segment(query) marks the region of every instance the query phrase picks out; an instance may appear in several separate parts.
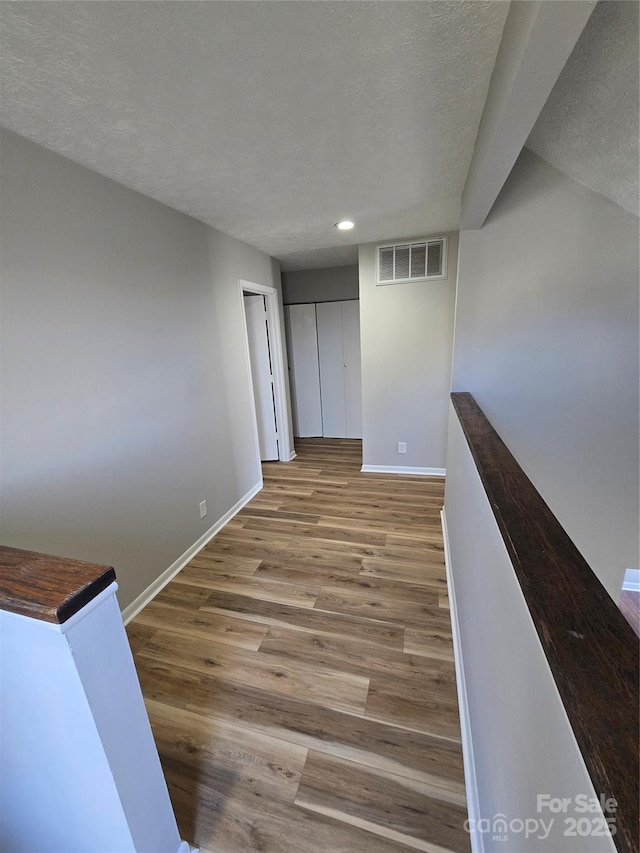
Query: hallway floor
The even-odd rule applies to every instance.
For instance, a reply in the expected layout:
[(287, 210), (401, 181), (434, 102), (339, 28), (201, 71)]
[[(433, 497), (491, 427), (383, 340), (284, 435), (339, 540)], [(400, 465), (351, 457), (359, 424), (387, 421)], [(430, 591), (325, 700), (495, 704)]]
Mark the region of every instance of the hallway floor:
[(182, 837), (209, 853), (377, 853), (469, 851), (461, 747), (440, 516), (444, 486), (442, 479), (360, 473), (361, 441), (308, 439), (296, 442), (298, 457), (291, 463), (264, 464), (264, 488), (127, 627), (142, 687)]
[(624, 616), (631, 626), (638, 637), (640, 637), (640, 591), (624, 590), (621, 593), (618, 606)]

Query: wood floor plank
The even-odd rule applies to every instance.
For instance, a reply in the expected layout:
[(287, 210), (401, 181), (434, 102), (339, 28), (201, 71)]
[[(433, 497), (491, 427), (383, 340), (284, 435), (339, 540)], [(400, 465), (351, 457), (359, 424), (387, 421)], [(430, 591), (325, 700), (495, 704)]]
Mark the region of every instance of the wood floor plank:
[(378, 648), (373, 655), (370, 644), (359, 642), (357, 637), (350, 639), (335, 636), (303, 632), (290, 628), (270, 627), (264, 637), (259, 648), (260, 653), (284, 656), (302, 663), (317, 664), (368, 677), (380, 675), (414, 679), (422, 686), (432, 685), (438, 692), (443, 684), (455, 692), (455, 669), (450, 661), (411, 655), (390, 648)]
[(402, 549), (397, 548), (372, 548), (372, 554), (363, 557), (363, 570), (367, 571), (369, 567), (377, 567), (388, 568), (392, 572), (400, 566), (409, 577), (413, 570), (417, 576), (424, 574), (427, 569), (428, 574), (439, 579), (446, 579), (444, 556), (443, 552), (438, 550)]
[(442, 534), (440, 524), (433, 521), (431, 525), (425, 524), (415, 524), (411, 522), (400, 522), (383, 516), (379, 519), (365, 518), (356, 519), (348, 516), (343, 517), (335, 514), (321, 516), (318, 526), (339, 527), (344, 527), (353, 529), (375, 531), (384, 531), (388, 537), (387, 542), (391, 541), (391, 536), (401, 536), (403, 540), (414, 539), (438, 542), (442, 542)]
[(184, 669), (174, 664), (136, 656), (135, 662), (145, 702), (154, 699), (178, 707), (187, 707), (189, 700), (203, 680), (203, 676), (199, 673)]
[[(248, 530), (262, 530), (275, 527), (279, 533), (295, 536), (302, 536), (306, 539), (322, 540), (317, 547), (328, 548), (330, 543), (335, 542), (332, 547), (339, 550), (346, 542), (367, 548), (374, 545), (383, 547), (386, 543), (386, 534), (382, 533), (354, 529), (319, 527), (317, 522), (306, 522), (306, 516), (296, 519), (289, 518), (277, 519), (278, 513), (274, 513), (276, 517), (264, 516), (250, 516), (243, 526)], [(284, 514), (288, 516), (293, 514)]]
[(143, 647), (146, 642), (152, 637), (155, 632), (154, 628), (142, 623), (142, 620), (136, 620), (127, 626), (126, 631), (131, 649), (134, 654)]
[(405, 626), (415, 625), (420, 626), (441, 626), (447, 628), (449, 624), (449, 613), (443, 613), (441, 608), (428, 604), (406, 600), (388, 600), (376, 594), (371, 594), (361, 590), (335, 590), (322, 586), (316, 598), (314, 608), (322, 610), (380, 619), (389, 622), (396, 622)]
[[(439, 608), (440, 585), (412, 584), (408, 582), (400, 582), (363, 574), (359, 572), (337, 570), (332, 568), (322, 569), (315, 567), (314, 574), (322, 588), (339, 594), (341, 590), (372, 596), (376, 596), (387, 601), (402, 602), (413, 602)], [(301, 567), (294, 561), (281, 561), (277, 563), (265, 561), (256, 569), (255, 575), (294, 582), (308, 583), (310, 572), (309, 568)]]
[(433, 524), (419, 528), (414, 528), (401, 533), (395, 532), (389, 532), (387, 536), (387, 545), (391, 547), (397, 546), (404, 547), (408, 546), (413, 547), (418, 543), (425, 543), (444, 552), (441, 523)]
[(170, 669), (142, 659), (138, 663), (145, 696), (198, 713), (212, 720), (223, 720), (308, 748), (415, 779), (440, 789), (439, 797), (460, 804), (464, 803), (464, 783), (461, 747), (456, 741), (425, 733), (409, 732), (401, 728), (345, 711), (326, 708), (295, 697), (284, 698), (278, 694), (241, 684), (231, 684), (213, 676), (197, 676), (175, 665)]
[(621, 611), (633, 629), (636, 635), (640, 637), (640, 592), (633, 590), (623, 590), (620, 596), (618, 605)]
[(366, 556), (379, 558), (390, 561), (408, 563), (412, 565), (422, 565), (423, 561), (430, 563), (434, 563), (440, 566), (444, 569), (444, 549), (442, 543), (415, 542), (410, 546), (403, 546), (386, 544), (380, 547), (373, 547), (370, 554)]
[(173, 663), (199, 674), (205, 674), (215, 671), (218, 678), (250, 685), (285, 695), (306, 695), (323, 706), (363, 713), (370, 679), (337, 671), (321, 665), (314, 666), (302, 665), (283, 656), (267, 656), (245, 649), (208, 640), (204, 645), (200, 639), (160, 630), (146, 643), (136, 660), (151, 659), (165, 664)]
[(455, 690), (448, 684), (442, 683), (437, 690), (428, 685), (416, 685), (404, 679), (381, 675), (371, 677), (365, 716), (386, 722), (392, 719), (393, 723), (411, 730), (437, 735), (459, 741), (460, 737), (460, 729)]
[(464, 831), (465, 809), (435, 798), (428, 787), (411, 780), (311, 751), (304, 769), (295, 804), (355, 825), (364, 826), (373, 833), (429, 853), (445, 849), (466, 853), (470, 850), (469, 837)]
[(208, 853), (401, 853), (417, 849), (437, 853), (468, 850), (463, 769), (440, 513), (444, 495), (443, 479), (361, 473), (361, 441), (307, 439), (297, 442), (297, 457), (290, 463), (263, 463), (264, 489), (228, 523), (128, 626), (134, 658), (182, 837)]
[(250, 531), (238, 530), (231, 527), (226, 527), (212, 539), (201, 553), (205, 555), (210, 554), (219, 554), (221, 546), (227, 544), (234, 545), (238, 544), (242, 545), (275, 548), (286, 548), (291, 540), (290, 535), (283, 535), (278, 531)]
[(308, 577), (308, 583), (291, 584), (280, 580), (274, 580), (257, 575), (236, 574), (232, 571), (227, 573), (219, 572), (210, 572), (205, 568), (187, 566), (175, 579), (175, 585), (191, 585), (212, 591), (228, 592), (262, 600), (292, 605), (298, 607), (313, 607), (320, 589), (319, 584), (311, 585), (312, 575)]
[[(425, 510), (406, 512), (394, 508), (394, 502), (390, 500), (387, 506), (362, 506), (355, 500), (346, 505), (341, 502), (338, 506), (335, 500), (327, 499), (320, 501), (313, 495), (307, 498), (287, 498), (281, 506), (287, 511), (316, 509), (325, 512), (335, 512), (337, 508), (344, 518), (362, 521), (377, 521), (382, 523), (383, 527), (386, 522), (392, 524), (404, 524), (408, 526), (427, 522), (429, 518), (429, 512)], [(433, 509), (432, 516), (433, 520), (439, 519), (439, 512)]]
[(211, 554), (217, 557), (237, 557), (254, 558), (258, 560), (267, 559), (278, 559), (285, 547), (274, 543), (264, 544), (252, 542), (243, 542), (238, 539), (222, 538), (215, 538), (207, 548), (207, 555)]
[[(150, 631), (151, 635), (147, 640), (154, 636), (158, 629), (165, 629), (170, 623), (172, 633), (234, 645), (253, 650), (257, 650), (268, 630), (267, 626), (263, 626), (220, 614), (211, 614), (201, 610), (156, 601), (150, 603), (139, 615), (135, 624)], [(140, 651), (147, 642), (138, 647)]]
[(178, 583), (180, 582), (172, 582), (159, 592), (153, 600), (156, 603), (165, 603), (177, 605), (185, 605), (197, 609), (201, 604), (206, 603), (211, 594), (211, 590), (198, 586), (194, 586)]
[(351, 529), (346, 530), (347, 536), (328, 539), (324, 538), (324, 530), (334, 530), (316, 524), (311, 530), (308, 536), (303, 533), (299, 542), (292, 543), (291, 547), (295, 548), (301, 558), (306, 558), (309, 554), (318, 551), (330, 551), (363, 559), (379, 559), (391, 562), (397, 562), (417, 568), (427, 565), (438, 566), (444, 575), (444, 551), (442, 545), (418, 541), (411, 547), (390, 546), (386, 544), (377, 544), (360, 541), (364, 538), (362, 531)]
[(278, 482), (297, 478), (308, 479), (315, 483), (323, 470), (320, 466), (314, 466), (312, 457), (309, 453), (305, 456), (306, 464), (301, 465), (294, 460), (291, 464), (287, 465), (285, 471), (281, 470), (282, 466), (277, 464), (273, 465), (267, 463), (263, 465), (263, 482), (271, 481)]
[(265, 484), (264, 489), (264, 495), (265, 499), (276, 498), (287, 500), (298, 497), (303, 498), (310, 498), (313, 494), (313, 489), (307, 489), (292, 485), (281, 485), (277, 486)]
[(264, 560), (256, 570), (255, 576), (263, 578), (301, 584), (306, 587), (312, 580), (319, 584), (335, 584), (339, 585), (347, 581), (355, 581), (360, 578), (360, 567), (343, 567), (337, 558), (334, 563), (309, 565), (299, 559), (283, 559), (276, 561)]
[(361, 567), (361, 560), (366, 557), (375, 556), (381, 547), (357, 540), (362, 538), (359, 531), (349, 530), (347, 536), (343, 539), (336, 537), (327, 539), (322, 536), (324, 529), (316, 525), (308, 536), (302, 531), (290, 549), (291, 558), (297, 561), (317, 562), (319, 557), (324, 554), (326, 564), (336, 568), (344, 568), (348, 566), (359, 571)]
[(371, 576), (385, 578), (389, 580), (404, 581), (415, 584), (419, 584), (436, 587), (444, 592), (447, 588), (444, 567), (435, 563), (426, 563), (420, 567), (404, 564), (399, 562), (384, 560), (377, 558), (363, 558), (361, 574), (365, 576)]
[(260, 495), (259, 495), (252, 500), (252, 508), (263, 510), (277, 510), (281, 504), (281, 499), (268, 499)]
[[(261, 797), (234, 796), (233, 779), (217, 778), (213, 786), (186, 772), (184, 764), (166, 761), (165, 768), (169, 790), (179, 816), (178, 824), (181, 836), (199, 844), (201, 849), (208, 849), (220, 853), (308, 853), (324, 851), (332, 853), (407, 853), (413, 848), (375, 836), (360, 829), (273, 798)], [(199, 808), (193, 809), (193, 803), (198, 803)]]
[(373, 485), (366, 489), (361, 486), (353, 485), (348, 489), (349, 499), (345, 501), (344, 494), (347, 489), (332, 488), (324, 485), (312, 489), (312, 494), (320, 506), (326, 500), (341, 506), (358, 506), (377, 508), (388, 508), (392, 505), (397, 508), (401, 507), (403, 512), (419, 514), (426, 513), (430, 515), (441, 512), (443, 503), (440, 497), (426, 495), (417, 491), (408, 492), (397, 489), (391, 492), (377, 488)]
[(438, 629), (433, 628), (429, 629), (405, 626), (404, 651), (409, 654), (443, 658), (447, 660), (453, 660), (452, 632), (446, 628)]
[[(355, 574), (361, 570), (363, 556), (371, 546), (365, 545), (355, 545), (351, 543), (340, 543), (332, 541), (306, 540), (303, 533), (299, 540), (282, 549), (277, 559), (278, 563), (282, 562), (290, 564), (304, 565), (310, 570), (325, 567), (341, 571), (350, 570)], [(265, 555), (265, 560), (273, 562), (269, 557)]]
[(365, 477), (359, 476), (355, 478), (350, 478), (347, 482), (348, 488), (352, 494), (361, 492), (377, 494), (408, 496), (421, 502), (444, 502), (444, 487), (431, 480), (425, 480), (416, 478), (408, 479), (381, 477)]
[(213, 549), (210, 551), (207, 545), (205, 549), (198, 553), (176, 577), (192, 572), (196, 569), (206, 570), (210, 574), (217, 572), (251, 575), (259, 565), (261, 561), (259, 558), (252, 558), (225, 556), (218, 556)]
[(327, 612), (312, 608), (301, 608), (220, 592), (213, 592), (202, 607), (205, 611), (232, 615), (266, 625), (285, 626), (294, 626), (300, 630), (332, 635), (349, 637), (356, 636), (363, 641), (380, 644), (386, 647), (402, 649), (404, 644), (404, 629), (398, 625), (388, 622), (343, 614)]
[(273, 529), (279, 529), (278, 522), (284, 522), (291, 521), (309, 525), (316, 525), (321, 517), (319, 514), (299, 513), (288, 513), (273, 509), (263, 509), (255, 499), (241, 511), (243, 518), (254, 519), (271, 519), (278, 525)]
[(156, 742), (164, 758), (184, 762), (197, 771), (200, 778), (213, 787), (220, 776), (233, 777), (234, 796), (238, 796), (238, 788), (242, 786), (252, 795), (276, 797), (286, 802), (294, 801), (308, 752), (306, 748), (261, 732), (256, 732), (219, 719), (213, 719), (191, 711), (170, 706), (156, 700), (147, 700), (147, 709)]

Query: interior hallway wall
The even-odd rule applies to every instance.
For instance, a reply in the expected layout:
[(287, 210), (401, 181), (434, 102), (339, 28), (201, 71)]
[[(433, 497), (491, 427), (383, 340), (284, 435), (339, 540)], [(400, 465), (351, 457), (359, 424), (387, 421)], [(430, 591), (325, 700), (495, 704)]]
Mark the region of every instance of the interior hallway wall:
[(276, 288), (279, 294), (279, 318), (283, 351), (282, 366), (286, 387), (289, 434), (293, 437), (284, 319), (281, 296), (280, 268), (278, 262), (260, 251), (214, 229), (208, 229), (211, 269), (214, 286), (214, 306), (216, 333), (221, 352), (220, 368), (223, 375), (225, 403), (233, 426), (225, 452), (231, 456), (237, 493), (243, 496), (262, 476), (259, 461), (259, 455), (255, 448), (252, 400), (250, 392), (250, 367), (246, 342), (246, 330), (242, 304), (242, 291), (238, 281), (243, 280)]
[[(279, 266), (273, 259), (186, 216), (6, 131), (1, 137), (2, 358), (1, 535), (3, 544), (110, 564), (117, 569), (120, 605), (128, 605), (259, 481), (251, 413), (238, 277), (279, 288)], [(207, 499), (208, 516), (201, 521), (198, 504)]]
[[(376, 243), (359, 246), (360, 311), (362, 362), (363, 426), (363, 461), (365, 465), (445, 469), (457, 258), (458, 232), (450, 232), (448, 236), (447, 279), (376, 287)], [(397, 454), (397, 442), (407, 442), (407, 454)]]
[(354, 264), (345, 266), (286, 272), (282, 272), (283, 300), (284, 304), (315, 303), (329, 301), (340, 301), (358, 299), (359, 291), (358, 266)]
[(625, 568), (639, 565), (639, 437), (638, 218), (567, 177), (526, 149), (517, 163), (482, 230), (461, 233), (452, 389), (471, 393), (611, 595), (617, 600)]

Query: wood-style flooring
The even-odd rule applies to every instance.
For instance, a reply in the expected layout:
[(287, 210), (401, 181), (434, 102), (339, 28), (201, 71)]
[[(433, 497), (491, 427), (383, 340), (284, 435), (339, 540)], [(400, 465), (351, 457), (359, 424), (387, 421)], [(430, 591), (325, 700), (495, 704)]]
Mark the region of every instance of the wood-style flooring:
[(264, 464), (264, 488), (127, 627), (151, 723), (182, 836), (207, 853), (379, 853), (469, 851), (454, 665), (440, 520), (444, 485), (442, 479), (360, 473), (361, 441), (308, 439), (297, 442), (294, 462)]
[(640, 592), (631, 590), (622, 590), (618, 606), (624, 616), (631, 626), (638, 637), (640, 637)]

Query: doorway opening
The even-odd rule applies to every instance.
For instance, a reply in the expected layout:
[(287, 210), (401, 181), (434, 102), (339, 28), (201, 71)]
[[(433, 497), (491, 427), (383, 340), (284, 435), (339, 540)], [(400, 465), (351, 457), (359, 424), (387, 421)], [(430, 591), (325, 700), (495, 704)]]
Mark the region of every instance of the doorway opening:
[(239, 280), (239, 288), (244, 320), (247, 366), (252, 400), (255, 441), (259, 461), (290, 461), (295, 456), (291, 442), (285, 380), (285, 365), (283, 339), (280, 321), (277, 289), (248, 281)]

